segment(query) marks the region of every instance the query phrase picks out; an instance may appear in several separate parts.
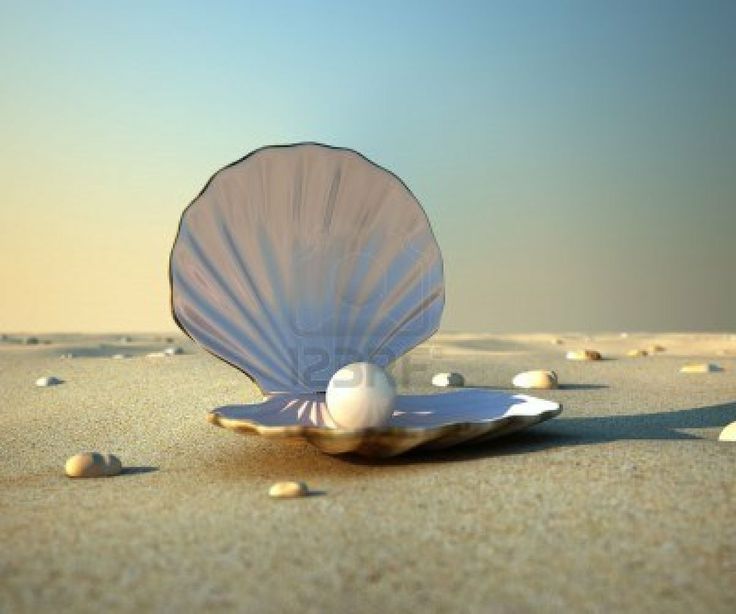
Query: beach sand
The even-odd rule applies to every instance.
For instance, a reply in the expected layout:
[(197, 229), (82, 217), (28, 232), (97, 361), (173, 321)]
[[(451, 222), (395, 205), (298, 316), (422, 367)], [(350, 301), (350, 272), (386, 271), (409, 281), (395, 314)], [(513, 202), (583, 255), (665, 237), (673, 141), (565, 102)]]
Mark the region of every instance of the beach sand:
[[(563, 388), (531, 394), (563, 402), (562, 416), (524, 432), (480, 445), (377, 461), (326, 456), (306, 443), (284, 443), (231, 433), (206, 423), (205, 412), (220, 405), (258, 400), (258, 390), (245, 376), (178, 337), (185, 355), (157, 359), (144, 356), (173, 344), (150, 336), (132, 335), (133, 342), (120, 343), (119, 336), (40, 336), (52, 342), (30, 347), (7, 341), (0, 343), (0, 536), (0, 608), (1, 612), (196, 611), (211, 609), (256, 612), (440, 612), (609, 611), (732, 612), (736, 572), (736, 445), (716, 441), (722, 427), (736, 419), (736, 336), (724, 334), (558, 335), (439, 335), (412, 352), (393, 369), (401, 391), (429, 392), (433, 372), (460, 371), (469, 385), (508, 389), (514, 373), (531, 369), (554, 369)], [(62, 474), (65, 458), (84, 449), (115, 453), (128, 469), (118, 477), (73, 481)], [(296, 500), (271, 500), (267, 488), (277, 480), (303, 480), (323, 494)], [(563, 359), (567, 349), (599, 349), (608, 360), (578, 364)], [(723, 372), (694, 375), (677, 373), (682, 364), (708, 361), (722, 365)], [(626, 358), (626, 351), (659, 343), (667, 350), (645, 358)], [(37, 388), (34, 380), (50, 374), (65, 380), (59, 387)], [(119, 352), (133, 355), (128, 360), (111, 360)]]

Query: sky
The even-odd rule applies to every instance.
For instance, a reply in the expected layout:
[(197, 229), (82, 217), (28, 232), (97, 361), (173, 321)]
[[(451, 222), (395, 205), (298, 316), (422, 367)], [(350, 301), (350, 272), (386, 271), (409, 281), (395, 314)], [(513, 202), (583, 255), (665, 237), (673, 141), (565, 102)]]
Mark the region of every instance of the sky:
[(633, 2), (560, 1), (454, 2), (0, 2), (0, 331), (173, 331), (166, 266), (181, 212), (215, 171), (257, 147), (310, 140), (355, 149), (402, 177), (426, 209), (444, 256), (447, 300), (441, 328), (447, 331), (532, 332), (555, 331), (736, 331), (736, 3), (706, 0)]

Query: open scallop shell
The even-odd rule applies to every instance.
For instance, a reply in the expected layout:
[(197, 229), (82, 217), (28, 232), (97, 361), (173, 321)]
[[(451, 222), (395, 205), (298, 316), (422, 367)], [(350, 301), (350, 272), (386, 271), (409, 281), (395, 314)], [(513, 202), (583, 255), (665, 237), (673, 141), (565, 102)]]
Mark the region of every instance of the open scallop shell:
[(384, 367), (436, 331), (445, 301), (441, 254), (424, 211), (409, 190), (397, 177), (353, 151), (308, 143), (262, 148), (216, 173), (183, 214), (171, 257), (172, 310), (176, 321), (187, 333), (208, 350), (251, 376), (265, 393), (306, 393), (324, 391), (332, 374), (350, 362), (369, 361)]
[(368, 361), (385, 367), (437, 331), (444, 304), (444, 286), (441, 254), (423, 209), (399, 178), (351, 150), (305, 143), (262, 148), (217, 172), (183, 214), (171, 256), (170, 269), (173, 317), (182, 329), (207, 350), (249, 375), (263, 391), (267, 400), (258, 405), (221, 407), (209, 413), (210, 422), (241, 432), (253, 432), (268, 436), (305, 438), (327, 453), (355, 452), (372, 456), (392, 456), (418, 446), (438, 448), (500, 435), (548, 419), (561, 411), (558, 404), (521, 395), (511, 395), (471, 389), (445, 394), (397, 397), (394, 413), (387, 427), (354, 431), (336, 429), (325, 406), (324, 391), (333, 373), (350, 362)]
[(559, 404), (521, 394), (513, 395), (480, 389), (464, 389), (459, 391), (426, 395), (399, 395), (396, 399), (394, 412), (388, 424), (383, 427), (352, 431), (335, 428), (326, 407), (324, 394), (298, 395), (273, 395), (260, 404), (225, 406), (209, 412), (209, 420), (214, 424), (244, 434), (254, 433), (273, 438), (303, 438), (329, 454), (354, 453), (366, 456), (381, 457), (395, 456), (414, 448), (439, 449), (465, 443), (477, 442), (513, 432), (554, 417), (562, 411)]

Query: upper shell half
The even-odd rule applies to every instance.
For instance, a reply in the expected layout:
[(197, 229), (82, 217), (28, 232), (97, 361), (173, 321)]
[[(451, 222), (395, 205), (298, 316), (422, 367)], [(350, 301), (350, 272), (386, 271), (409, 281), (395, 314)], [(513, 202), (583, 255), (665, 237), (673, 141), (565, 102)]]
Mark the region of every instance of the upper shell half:
[(171, 257), (172, 310), (179, 325), (206, 349), (250, 375), (265, 393), (323, 391), (332, 374), (349, 362), (368, 361), (385, 366), (437, 331), (444, 303), (444, 290), (441, 254), (423, 209), (400, 179), (353, 151), (309, 143), (261, 148), (215, 174), (183, 214)]

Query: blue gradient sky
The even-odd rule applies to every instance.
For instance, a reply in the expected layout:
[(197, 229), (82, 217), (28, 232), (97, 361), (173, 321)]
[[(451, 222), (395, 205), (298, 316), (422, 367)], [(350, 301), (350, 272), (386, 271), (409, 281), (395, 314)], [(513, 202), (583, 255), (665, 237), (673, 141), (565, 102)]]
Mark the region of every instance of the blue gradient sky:
[(6, 291), (0, 298), (1, 330), (150, 330), (170, 327), (166, 262), (181, 211), (216, 169), (265, 144), (312, 140), (354, 148), (401, 176), (426, 207), (444, 254), (448, 295), (443, 327), (449, 330), (736, 330), (736, 3), (730, 2), (537, 2), (206, 3), (158, 2), (0, 3), (0, 110), (2, 114), (0, 279)]

